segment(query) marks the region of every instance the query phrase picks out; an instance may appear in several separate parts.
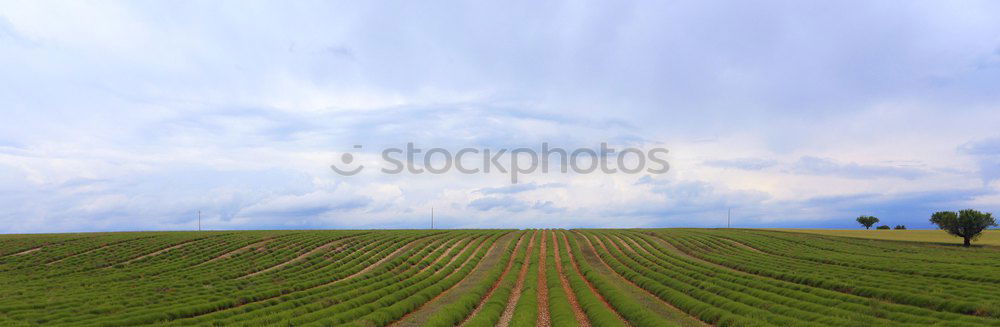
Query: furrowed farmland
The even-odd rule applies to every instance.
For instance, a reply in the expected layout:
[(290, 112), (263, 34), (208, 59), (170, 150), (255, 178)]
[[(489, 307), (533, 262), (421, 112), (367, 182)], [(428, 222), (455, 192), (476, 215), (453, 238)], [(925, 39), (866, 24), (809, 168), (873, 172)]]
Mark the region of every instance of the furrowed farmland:
[(153, 232), (18, 235), (0, 235), (0, 326), (58, 325), (63, 326), (134, 326), (138, 325), (285, 326), (741, 326), (868, 326), (897, 325), (1000, 326), (1000, 247), (986, 246), (966, 248), (936, 243), (888, 241), (769, 230), (708, 229), (634, 229), (626, 230), (450, 230)]

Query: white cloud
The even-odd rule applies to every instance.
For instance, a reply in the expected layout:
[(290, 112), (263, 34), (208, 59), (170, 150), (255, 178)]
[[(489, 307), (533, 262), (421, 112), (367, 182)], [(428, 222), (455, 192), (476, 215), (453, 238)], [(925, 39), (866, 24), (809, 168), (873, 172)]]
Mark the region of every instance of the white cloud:
[[(892, 6), (862, 1), (839, 2), (817, 11), (815, 4), (760, 3), (737, 5), (699, 1), (627, 3), (534, 3), (475, 4), (457, 10), (449, 4), (316, 3), (290, 7), (283, 3), (52, 3), (35, 1), (0, 3), (0, 156), (0, 232), (192, 228), (198, 209), (215, 228), (423, 227), (432, 206), (445, 227), (539, 227), (718, 226), (726, 208), (737, 207), (744, 223), (758, 225), (828, 224), (867, 210), (920, 227), (930, 206), (973, 205), (988, 210), (999, 210), (996, 156), (990, 152), (999, 122), (1000, 22), (989, 14), (999, 10), (997, 2), (914, 2)], [(380, 148), (408, 143), (449, 149), (538, 147), (543, 141), (561, 147), (633, 146), (670, 148), (671, 173), (646, 179), (638, 175), (531, 174), (512, 187), (507, 175), (382, 175), (377, 172)], [(327, 167), (355, 144), (365, 145), (357, 160), (371, 169), (349, 179), (335, 175)]]

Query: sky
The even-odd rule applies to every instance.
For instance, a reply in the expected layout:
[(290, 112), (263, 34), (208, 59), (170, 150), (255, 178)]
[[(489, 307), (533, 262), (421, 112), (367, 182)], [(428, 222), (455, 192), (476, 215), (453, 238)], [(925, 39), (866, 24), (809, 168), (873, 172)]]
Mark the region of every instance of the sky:
[[(874, 214), (886, 224), (928, 229), (931, 212), (971, 208), (998, 213), (1000, 202), (1000, 1), (772, 1), (730, 2), (698, 1), (505, 1), (499, 2), (373, 1), (0, 1), (0, 231), (6, 233), (196, 229), (200, 210), (205, 229), (428, 228), (433, 207), (438, 228), (723, 227), (730, 209), (733, 227), (859, 228), (854, 217)], [(385, 174), (378, 171), (381, 149), (409, 144), (424, 148), (536, 149), (543, 143), (570, 149), (609, 146), (668, 149), (669, 172), (663, 174), (535, 173), (523, 175), (515, 185), (504, 173)], [(342, 176), (329, 169), (347, 154), (366, 169), (355, 176)]]

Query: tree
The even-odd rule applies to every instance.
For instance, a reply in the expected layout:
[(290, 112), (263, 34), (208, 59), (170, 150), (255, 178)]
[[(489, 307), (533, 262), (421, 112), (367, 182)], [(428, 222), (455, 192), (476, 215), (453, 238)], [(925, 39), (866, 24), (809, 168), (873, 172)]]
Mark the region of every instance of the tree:
[(877, 227), (878, 230), (888, 230), (891, 228), (887, 225), (882, 225)]
[(856, 220), (857, 222), (866, 227), (866, 229), (870, 229), (870, 227), (879, 222), (879, 219), (873, 216), (866, 216), (862, 215), (864, 216), (859, 216)]
[(893, 228), (896, 230), (905, 230), (907, 229), (905, 225), (897, 225)]
[(934, 213), (930, 219), (930, 222), (936, 225), (941, 229), (952, 235), (964, 238), (964, 247), (969, 247), (972, 241), (979, 237), (984, 229), (994, 226), (998, 226), (996, 221), (991, 213), (985, 213), (971, 209), (962, 210), (957, 213), (952, 211), (943, 211)]

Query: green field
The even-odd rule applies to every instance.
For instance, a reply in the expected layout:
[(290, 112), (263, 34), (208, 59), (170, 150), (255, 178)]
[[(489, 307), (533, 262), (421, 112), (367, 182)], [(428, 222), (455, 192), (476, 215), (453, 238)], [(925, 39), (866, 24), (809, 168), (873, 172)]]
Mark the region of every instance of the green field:
[(139, 325), (290, 326), (708, 326), (866, 326), (899, 325), (1000, 326), (1000, 249), (993, 247), (966, 248), (926, 243), (873, 240), (767, 230), (692, 229), (641, 229), (637, 230), (467, 230), (164, 232), (0, 235), (0, 325), (134, 326)]
[[(963, 239), (952, 236), (941, 230), (846, 230), (824, 229), (774, 229), (776, 230), (793, 232), (810, 233), (837, 236), (862, 238), (888, 240), (922, 242), (942, 243), (953, 244), (961, 244)], [(1000, 230), (986, 230), (978, 240), (972, 244), (1000, 246)]]

